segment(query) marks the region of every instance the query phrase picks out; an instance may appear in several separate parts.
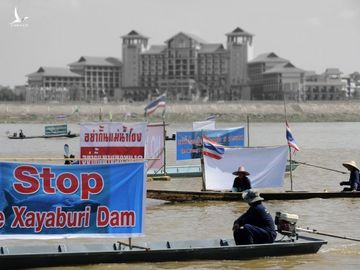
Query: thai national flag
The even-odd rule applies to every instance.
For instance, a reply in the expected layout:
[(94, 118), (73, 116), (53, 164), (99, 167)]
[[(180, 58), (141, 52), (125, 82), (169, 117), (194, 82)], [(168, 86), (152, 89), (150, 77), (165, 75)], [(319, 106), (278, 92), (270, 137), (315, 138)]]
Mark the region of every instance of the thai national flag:
[(203, 155), (205, 155), (218, 160), (222, 158), (225, 151), (224, 146), (221, 145), (214, 141), (210, 139), (206, 136), (203, 136)]
[(209, 118), (208, 116), (206, 120), (209, 121), (209, 120), (214, 121), (216, 120), (216, 115), (213, 114), (209, 116)]
[(292, 148), (296, 151), (300, 151), (300, 149), (297, 145), (292, 133), (289, 126), (287, 120), (286, 122), (286, 137), (288, 142), (288, 146)]
[(164, 93), (151, 102), (144, 108), (145, 112), (145, 115), (149, 115), (154, 112), (155, 112), (157, 108), (161, 107), (165, 108), (166, 104), (166, 94)]

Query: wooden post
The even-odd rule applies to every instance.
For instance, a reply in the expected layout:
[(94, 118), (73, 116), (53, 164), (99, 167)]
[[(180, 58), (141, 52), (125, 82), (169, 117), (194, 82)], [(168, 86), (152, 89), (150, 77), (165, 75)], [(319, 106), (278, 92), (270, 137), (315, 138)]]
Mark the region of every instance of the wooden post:
[(202, 190), (205, 191), (206, 191), (205, 176), (205, 170), (203, 154), (203, 130), (201, 130), (201, 161), (200, 159), (201, 163), (202, 177)]
[(164, 161), (164, 176), (168, 175), (167, 174), (166, 169), (166, 136), (165, 121), (163, 117), (163, 137), (164, 135), (163, 140), (163, 145)]
[(290, 168), (290, 179), (291, 191), (293, 191), (293, 185), (292, 170), (292, 158), (291, 149), (289, 145), (289, 152)]
[(249, 117), (247, 114), (247, 146), (250, 147), (250, 137), (249, 122)]

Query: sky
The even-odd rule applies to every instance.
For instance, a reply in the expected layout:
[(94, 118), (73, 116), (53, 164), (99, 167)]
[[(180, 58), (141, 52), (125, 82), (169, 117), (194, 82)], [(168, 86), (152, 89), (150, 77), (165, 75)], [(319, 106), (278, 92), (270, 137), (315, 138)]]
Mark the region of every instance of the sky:
[[(360, 71), (360, 1), (356, 0), (0, 0), (0, 85), (12, 87), (25, 84), (27, 79), (26, 75), (36, 71), (40, 66), (65, 67), (83, 56), (109, 56), (121, 59), (121, 36), (135, 30), (149, 38), (149, 45), (159, 45), (180, 32), (191, 33), (210, 43), (221, 43), (226, 46), (225, 34), (239, 27), (254, 35), (253, 42), (254, 56), (267, 52), (272, 52), (291, 61), (296, 67), (321, 73), (327, 68), (338, 68), (346, 75), (355, 71)], [(20, 17), (30, 17), (19, 28), (9, 24), (14, 20), (14, 10), (16, 6)]]

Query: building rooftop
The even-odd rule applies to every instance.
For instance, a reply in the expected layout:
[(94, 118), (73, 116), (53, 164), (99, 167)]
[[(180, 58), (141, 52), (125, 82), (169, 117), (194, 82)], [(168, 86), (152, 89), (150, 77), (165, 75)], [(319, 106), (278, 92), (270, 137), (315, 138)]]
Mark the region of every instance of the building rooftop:
[(167, 43), (171, 40), (175, 38), (176, 36), (180, 35), (184, 35), (191, 39), (192, 39), (198, 43), (202, 44), (206, 44), (207, 42), (201, 38), (195, 35), (190, 33), (180, 32), (178, 33), (167, 40), (164, 42)]
[(277, 65), (270, 69), (264, 72), (263, 74), (267, 74), (282, 73), (304, 73), (305, 71), (294, 66), (292, 63), (288, 62), (289, 63), (284, 63)]
[(268, 52), (259, 55), (250, 61), (248, 62), (251, 63), (259, 63), (276, 62), (289, 62), (289, 60), (280, 57), (273, 52)]
[(36, 72), (26, 75), (28, 77), (36, 76), (40, 75), (44, 76), (61, 77), (80, 77), (82, 76), (78, 74), (71, 71), (67, 68), (57, 67), (40, 67)]
[(199, 52), (200, 53), (213, 53), (217, 51), (225, 51), (225, 50), (222, 44), (218, 43), (220, 44), (203, 44), (200, 49)]
[(239, 27), (236, 27), (232, 32), (226, 33), (226, 36), (252, 36), (254, 35), (250, 33), (245, 31)]
[(78, 61), (69, 64), (69, 66), (120, 66), (122, 65), (121, 61), (117, 58), (111, 57), (103, 57), (85, 56), (81, 56)]
[(163, 52), (167, 47), (166, 45), (151, 45), (151, 47), (146, 51), (141, 54), (159, 54)]
[(133, 30), (132, 30), (126, 35), (121, 36), (121, 38), (133, 38), (148, 39), (148, 37), (145, 37), (147, 36), (141, 34), (140, 32)]

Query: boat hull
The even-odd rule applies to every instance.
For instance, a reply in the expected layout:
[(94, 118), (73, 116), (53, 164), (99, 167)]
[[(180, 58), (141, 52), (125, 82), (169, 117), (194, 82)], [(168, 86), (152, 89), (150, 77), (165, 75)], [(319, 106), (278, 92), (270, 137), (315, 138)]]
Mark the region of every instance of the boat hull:
[[(163, 190), (147, 189), (147, 198), (169, 201), (175, 202), (196, 201), (221, 200), (219, 201), (243, 201), (242, 194), (241, 192), (229, 192), (207, 191), (183, 191), (167, 190)], [(290, 191), (288, 192), (264, 192), (259, 194), (266, 200), (302, 200), (316, 198), (322, 198), (326, 199), (337, 198), (349, 198), (360, 197), (360, 192), (316, 192)]]
[(146, 244), (147, 248), (135, 246), (130, 249), (128, 245), (122, 245), (118, 243), (109, 244), (75, 245), (60, 245), (8, 247), (1, 246), (0, 265), (5, 269), (43, 267), (94, 264), (103, 263), (155, 262), (176, 261), (207, 260), (242, 260), (273, 256), (284, 256), (316, 253), (325, 242), (325, 241), (318, 239), (300, 236), (298, 240), (294, 241), (280, 241), (270, 244), (260, 244), (236, 246), (233, 240), (231, 239), (225, 241), (220, 239), (210, 240), (205, 240), (177, 241), (171, 242), (167, 241)]

